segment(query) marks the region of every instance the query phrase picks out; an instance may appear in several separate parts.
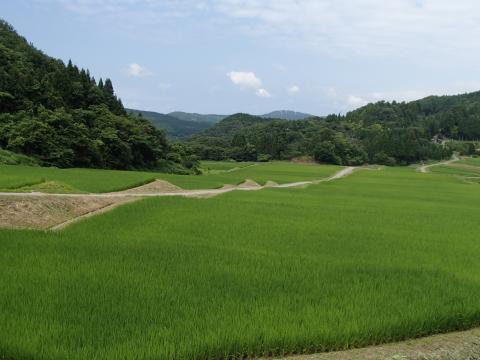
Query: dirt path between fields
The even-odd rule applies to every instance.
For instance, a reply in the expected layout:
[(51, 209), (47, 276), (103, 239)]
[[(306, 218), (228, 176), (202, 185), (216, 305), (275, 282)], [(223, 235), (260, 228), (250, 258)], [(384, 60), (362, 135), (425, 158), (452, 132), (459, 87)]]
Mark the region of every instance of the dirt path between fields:
[(442, 334), (395, 343), (374, 346), (344, 351), (306, 355), (290, 356), (283, 359), (288, 360), (355, 360), (359, 359), (366, 360), (469, 360), (476, 360), (480, 359), (480, 327), (472, 330)]
[(341, 170), (330, 177), (318, 180), (283, 184), (279, 185), (269, 180), (262, 186), (252, 180), (248, 179), (236, 186), (227, 184), (218, 189), (184, 190), (164, 180), (159, 180), (134, 188), (123, 191), (108, 193), (90, 193), (86, 194), (72, 193), (59, 193), (25, 192), (18, 193), (10, 192), (0, 192), (0, 228), (18, 228), (61, 230), (71, 224), (89, 217), (109, 211), (120, 205), (147, 197), (176, 196), (199, 198), (211, 197), (233, 191), (255, 191), (267, 188), (287, 188), (300, 187), (338, 179), (351, 174), (357, 168), (349, 167)]
[(333, 175), (327, 178), (318, 180), (289, 183), (279, 185), (269, 181), (268, 186), (261, 186), (252, 180), (247, 179), (242, 183), (236, 186), (227, 186), (217, 189), (187, 190), (179, 188), (174, 185), (163, 180), (157, 180), (151, 183), (123, 191), (108, 193), (70, 193), (62, 194), (64, 193), (20, 192), (0, 192), (0, 196), (21, 197), (52, 197), (75, 198), (86, 198), (90, 197), (97, 198), (113, 198), (136, 197), (178, 196), (190, 197), (207, 196), (213, 196), (236, 190), (245, 191), (251, 191), (260, 190), (266, 188), (283, 188), (302, 187), (308, 185), (335, 180), (352, 174), (355, 170), (361, 168), (352, 167), (348, 167), (339, 171)]
[(257, 166), (257, 164), (252, 164), (242, 167), (236, 167), (223, 171), (226, 173), (228, 173), (236, 171), (245, 169), (255, 166)]
[(206, 173), (209, 174), (214, 174), (229, 173), (234, 172), (245, 169), (255, 166), (259, 165), (257, 164), (252, 164), (241, 167), (235, 167), (225, 170), (216, 170), (214, 169), (210, 170), (206, 169)]
[(430, 172), (430, 168), (435, 166), (448, 165), (458, 161), (461, 160), (455, 153), (450, 160), (436, 163), (432, 164), (425, 165), (421, 165), (421, 166), (417, 168), (417, 172), (418, 171), (422, 173), (426, 173)]

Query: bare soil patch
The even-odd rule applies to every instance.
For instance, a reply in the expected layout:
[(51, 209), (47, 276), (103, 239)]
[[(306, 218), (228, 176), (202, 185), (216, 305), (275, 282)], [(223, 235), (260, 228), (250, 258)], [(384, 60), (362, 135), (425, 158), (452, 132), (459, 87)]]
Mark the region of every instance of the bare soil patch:
[(356, 359), (375, 360), (468, 360), (480, 359), (480, 328), (471, 330), (438, 335), (396, 343), (382, 345), (344, 351), (287, 357), (288, 360), (352, 360)]
[(278, 187), (279, 184), (273, 181), (270, 181), (270, 180), (266, 182), (264, 186), (266, 188)]
[(231, 190), (236, 188), (236, 186), (231, 184), (225, 184), (219, 189), (222, 190)]
[(184, 190), (164, 180), (155, 180), (155, 181), (148, 183), (144, 185), (129, 189), (120, 192), (116, 192), (113, 194), (142, 194), (149, 193), (147, 194), (166, 193), (176, 193), (181, 192)]
[(246, 179), (245, 181), (237, 186), (238, 189), (255, 189), (263, 187), (251, 179)]
[(126, 199), (107, 198), (85, 197), (52, 197), (48, 196), (40, 197), (9, 197), (7, 196), (0, 198), (0, 228), (27, 229), (46, 229), (74, 218), (99, 210), (115, 203), (124, 203)]

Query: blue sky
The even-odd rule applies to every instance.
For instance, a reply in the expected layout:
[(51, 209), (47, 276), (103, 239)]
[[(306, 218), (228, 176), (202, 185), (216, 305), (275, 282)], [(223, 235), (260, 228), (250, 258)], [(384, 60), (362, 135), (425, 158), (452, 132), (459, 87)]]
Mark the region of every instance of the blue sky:
[(259, 114), (279, 109), (289, 109), (321, 115), (348, 111), (371, 101), (386, 100), (412, 100), (432, 94), (452, 94), (480, 90), (480, 2), (473, 0), (215, 0), (207, 1), (179, 0), (5, 0), (0, 3), (0, 15), (37, 47), (52, 56), (72, 61), (81, 67), (88, 68), (95, 77), (110, 77), (118, 94), (127, 107), (164, 112), (179, 110), (192, 112), (228, 114), (238, 112)]

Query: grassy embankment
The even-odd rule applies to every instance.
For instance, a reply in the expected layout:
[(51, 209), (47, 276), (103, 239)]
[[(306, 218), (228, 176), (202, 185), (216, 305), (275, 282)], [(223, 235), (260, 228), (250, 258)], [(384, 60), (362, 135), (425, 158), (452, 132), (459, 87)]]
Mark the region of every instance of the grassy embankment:
[(478, 240), (480, 208), (480, 187), (443, 174), (420, 174), (409, 168), (394, 168), (380, 171), (361, 171), (347, 178), (302, 189), (271, 189), (253, 193), (236, 192), (209, 199), (155, 198), (124, 206), (106, 214), (75, 225), (59, 233), (0, 230), (0, 355), (16, 359), (130, 359), (219, 358), (331, 350), (390, 341), (480, 325), (480, 244)]
[(21, 165), (34, 166), (38, 166), (38, 164), (36, 160), (25, 155), (15, 153), (10, 151), (4, 150), (0, 148), (0, 165)]

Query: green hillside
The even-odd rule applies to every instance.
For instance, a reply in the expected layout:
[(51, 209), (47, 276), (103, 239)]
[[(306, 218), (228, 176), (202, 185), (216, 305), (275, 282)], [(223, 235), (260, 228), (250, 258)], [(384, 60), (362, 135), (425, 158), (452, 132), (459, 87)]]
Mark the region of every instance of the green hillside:
[(87, 70), (79, 68), (70, 61), (66, 65), (60, 60), (52, 58), (35, 48), (22, 37), (6, 22), (0, 20), (0, 148), (29, 156), (37, 160), (41, 165), (52, 165), (60, 167), (88, 167), (122, 169), (142, 168), (169, 170), (182, 167), (187, 161), (181, 156), (168, 156), (172, 151), (165, 137), (164, 132), (152, 126), (148, 120), (127, 115), (120, 99), (116, 96), (110, 79), (96, 81)]
[(474, 154), (475, 146), (464, 141), (477, 142), (480, 138), (480, 92), (451, 96), (433, 96), (407, 103), (381, 102), (370, 104), (344, 115), (330, 115), (324, 118), (314, 117), (302, 120), (292, 121), (272, 119), (239, 114), (227, 118), (190, 140), (197, 155), (204, 159), (221, 160), (230, 158), (241, 161), (249, 161), (275, 159), (289, 159), (299, 156), (309, 156), (320, 162), (344, 165), (360, 165), (366, 163), (376, 163), (388, 165), (404, 165), (431, 159), (449, 158), (455, 150), (464, 154)]
[(32, 158), (25, 155), (19, 154), (6, 150), (4, 150), (0, 149), (0, 165), (18, 165), (37, 166), (38, 164), (36, 160)]
[(308, 118), (313, 117), (313, 115), (305, 113), (288, 110), (277, 110), (260, 116), (264, 118), (269, 118), (287, 120), (295, 121), (296, 120), (302, 120)]
[(128, 113), (137, 115), (140, 114), (145, 118), (151, 121), (157, 128), (165, 130), (168, 137), (174, 139), (183, 139), (207, 129), (214, 124), (212, 123), (204, 121), (184, 120), (173, 116), (150, 111), (137, 110), (133, 109), (126, 109)]
[(410, 102), (381, 102), (369, 104), (363, 107), (349, 113), (344, 117), (336, 117), (339, 119), (345, 119), (350, 122), (360, 123), (365, 126), (369, 126), (377, 123), (381, 123), (385, 125), (397, 127), (404, 127), (415, 126), (425, 131), (425, 135), (429, 137), (437, 136), (459, 140), (480, 140), (480, 91), (471, 93), (449, 96), (431, 96), (418, 100)]
[(183, 112), (179, 111), (174, 112), (168, 113), (168, 115), (173, 117), (184, 121), (203, 122), (210, 123), (212, 124), (217, 123), (227, 117), (227, 115), (204, 114), (192, 113)]

